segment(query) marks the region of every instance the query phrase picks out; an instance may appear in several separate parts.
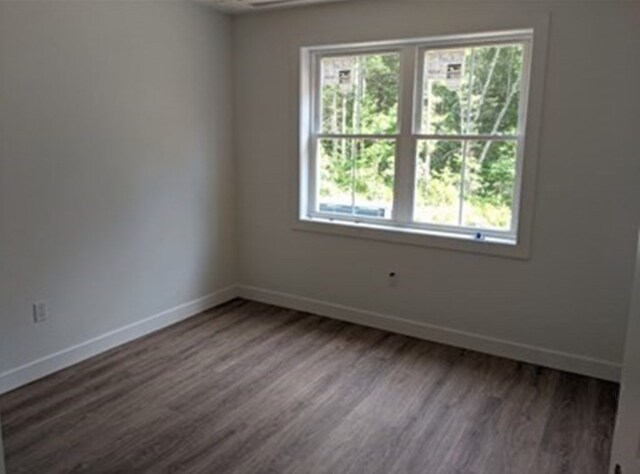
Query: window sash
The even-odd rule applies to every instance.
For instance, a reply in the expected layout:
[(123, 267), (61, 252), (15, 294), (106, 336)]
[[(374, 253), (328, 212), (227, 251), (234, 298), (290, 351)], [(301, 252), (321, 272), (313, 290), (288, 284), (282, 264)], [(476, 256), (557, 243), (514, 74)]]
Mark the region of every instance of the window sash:
[[(531, 48), (533, 39), (531, 30), (429, 38), (422, 40), (307, 49), (309, 56), (310, 81), (309, 126), (307, 133), (308, 156), (301, 162), (306, 164), (306, 207), (301, 210), (303, 217), (338, 222), (361, 223), (400, 230), (434, 232), (456, 236), (473, 237), (480, 234), (484, 237), (517, 241), (524, 148), (524, 131), (526, 127), (526, 109), (529, 93)], [(520, 44), (523, 48), (523, 67), (519, 100), (517, 134), (437, 134), (421, 133), (422, 93), (424, 74), (424, 59), (426, 51), (456, 47), (500, 46), (507, 44)], [(511, 224), (509, 230), (497, 230), (484, 228), (419, 222), (414, 220), (417, 156), (418, 140), (485, 141), (516, 141), (516, 164), (514, 189), (511, 212)], [(398, 132), (393, 134), (347, 134), (322, 132), (321, 62), (323, 58), (350, 55), (381, 54), (386, 53), (400, 53), (400, 60), (398, 110), (397, 122)], [(318, 211), (317, 203), (318, 181), (318, 143), (323, 139), (340, 139), (395, 140), (396, 146), (393, 203), (392, 213), (389, 219), (384, 219)], [(299, 192), (305, 192), (304, 186)]]
[(458, 235), (475, 239), (478, 234), (482, 236), (481, 240), (485, 238), (500, 239), (507, 241), (513, 242), (515, 235), (510, 232), (490, 229), (480, 229), (475, 227), (463, 226), (455, 226), (414, 221), (407, 223), (402, 223), (392, 219), (383, 219), (371, 217), (318, 211), (310, 211), (309, 217), (315, 219), (320, 219), (326, 221), (337, 223), (344, 221), (349, 223), (376, 226), (383, 228), (395, 228), (398, 230), (406, 229), (415, 231), (432, 232), (439, 234), (445, 234)]
[[(357, 223), (362, 222), (391, 226), (406, 227), (449, 233), (458, 233), (471, 236), (479, 233), (483, 236), (494, 237), (503, 237), (515, 239), (516, 235), (517, 216), (513, 208), (517, 207), (515, 185), (510, 228), (506, 230), (501, 230), (460, 225), (449, 225), (419, 221), (414, 219), (415, 207), (415, 189), (417, 185), (417, 179), (415, 175), (417, 167), (417, 153), (418, 141), (437, 140), (444, 140), (464, 142), (492, 142), (499, 141), (506, 142), (510, 141), (516, 143), (516, 150), (519, 155), (518, 143), (519, 137), (515, 136), (491, 135), (461, 135), (457, 136), (425, 135), (414, 134), (411, 136), (412, 142), (412, 150), (416, 154), (411, 163), (413, 168), (411, 201), (406, 201), (408, 205), (408, 218), (403, 220), (398, 214), (396, 193), (398, 176), (397, 169), (397, 161), (400, 154), (399, 145), (400, 135), (380, 135), (320, 134), (313, 138), (315, 150), (321, 139), (333, 139), (396, 140), (396, 170), (394, 182), (394, 199), (392, 213), (389, 219), (382, 219), (338, 213), (334, 213), (318, 210), (317, 195), (319, 188), (309, 186), (309, 201), (314, 203), (309, 208), (308, 216), (333, 220), (345, 220)], [(462, 201), (464, 187), (461, 187), (461, 203)], [(317, 168), (315, 168), (314, 176), (318, 174)]]

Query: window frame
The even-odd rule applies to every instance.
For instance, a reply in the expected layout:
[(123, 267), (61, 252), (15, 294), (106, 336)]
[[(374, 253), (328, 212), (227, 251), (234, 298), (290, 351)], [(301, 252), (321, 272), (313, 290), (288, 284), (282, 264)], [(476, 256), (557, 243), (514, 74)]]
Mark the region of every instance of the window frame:
[[(480, 33), (449, 35), (405, 40), (304, 47), (300, 50), (301, 81), (300, 112), (300, 161), (298, 179), (298, 228), (309, 230), (308, 224), (321, 224), (314, 229), (328, 233), (335, 227), (335, 233), (344, 233), (346, 227), (358, 228), (349, 234), (377, 238), (380, 231), (387, 231), (402, 235), (398, 238), (383, 238), (389, 240), (429, 244), (427, 237), (463, 240), (463, 249), (472, 249), (481, 244), (485, 247), (516, 247), (521, 244), (522, 190), (524, 181), (525, 142), (529, 132), (527, 123), (531, 89), (534, 36), (533, 28)], [(523, 48), (523, 67), (519, 100), (517, 134), (440, 135), (421, 130), (422, 99), (424, 79), (424, 60), (426, 51), (456, 47), (488, 46), (519, 43)], [(464, 142), (474, 140), (491, 141), (510, 140), (516, 142), (517, 151), (511, 227), (508, 231), (418, 222), (414, 220), (416, 182), (417, 148), (419, 140), (445, 139)], [(398, 128), (396, 134), (345, 134), (323, 133), (321, 113), (321, 73), (320, 62), (324, 57), (387, 53), (400, 53), (398, 112)], [(321, 139), (331, 138), (374, 139), (396, 140), (393, 204), (392, 214), (389, 219), (334, 213), (316, 210), (317, 146)], [(407, 240), (407, 234), (416, 234)], [(479, 231), (482, 239), (476, 238)]]

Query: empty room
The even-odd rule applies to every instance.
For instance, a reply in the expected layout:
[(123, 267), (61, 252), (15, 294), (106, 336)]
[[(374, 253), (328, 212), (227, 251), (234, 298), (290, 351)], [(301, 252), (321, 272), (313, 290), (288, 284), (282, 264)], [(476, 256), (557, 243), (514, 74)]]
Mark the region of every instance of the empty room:
[(640, 474), (640, 87), (640, 0), (0, 0), (0, 474), (200, 474)]

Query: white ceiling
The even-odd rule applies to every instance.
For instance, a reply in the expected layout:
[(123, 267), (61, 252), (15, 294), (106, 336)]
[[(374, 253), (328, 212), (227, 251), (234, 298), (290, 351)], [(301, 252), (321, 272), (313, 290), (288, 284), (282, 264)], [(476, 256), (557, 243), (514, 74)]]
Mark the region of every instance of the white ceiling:
[(231, 13), (251, 11), (263, 10), (272, 8), (298, 6), (316, 3), (325, 3), (330, 2), (341, 1), (343, 0), (201, 0), (211, 5), (218, 9)]

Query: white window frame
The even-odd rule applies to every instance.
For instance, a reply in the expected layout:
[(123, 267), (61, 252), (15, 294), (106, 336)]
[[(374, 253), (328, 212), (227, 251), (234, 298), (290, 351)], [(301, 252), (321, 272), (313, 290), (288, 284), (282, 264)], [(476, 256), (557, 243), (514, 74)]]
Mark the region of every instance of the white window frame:
[[(300, 51), (300, 156), (298, 186), (297, 228), (338, 234), (457, 249), (514, 256), (526, 257), (529, 251), (521, 246), (522, 189), (524, 180), (525, 142), (528, 131), (527, 124), (534, 34), (532, 28), (494, 32), (444, 36), (406, 40), (324, 46), (303, 47)], [(519, 125), (517, 135), (438, 135), (422, 133), (419, 129), (421, 109), (418, 105), (422, 99), (423, 64), (425, 51), (442, 48), (507, 44), (522, 43), (524, 56), (519, 105)], [(419, 140), (439, 138), (458, 140), (510, 139), (517, 142), (516, 173), (512, 211), (512, 222), (510, 231), (480, 229), (460, 226), (452, 226), (412, 221), (416, 182), (417, 144)], [(373, 134), (330, 134), (320, 132), (320, 61), (323, 57), (351, 54), (370, 54), (396, 51), (401, 55), (399, 84), (398, 133), (389, 135)], [(328, 213), (316, 210), (316, 145), (322, 138), (355, 138), (395, 139), (396, 145), (393, 211), (390, 219)], [(460, 246), (442, 240), (462, 241)], [(476, 238), (480, 231), (482, 239)]]

